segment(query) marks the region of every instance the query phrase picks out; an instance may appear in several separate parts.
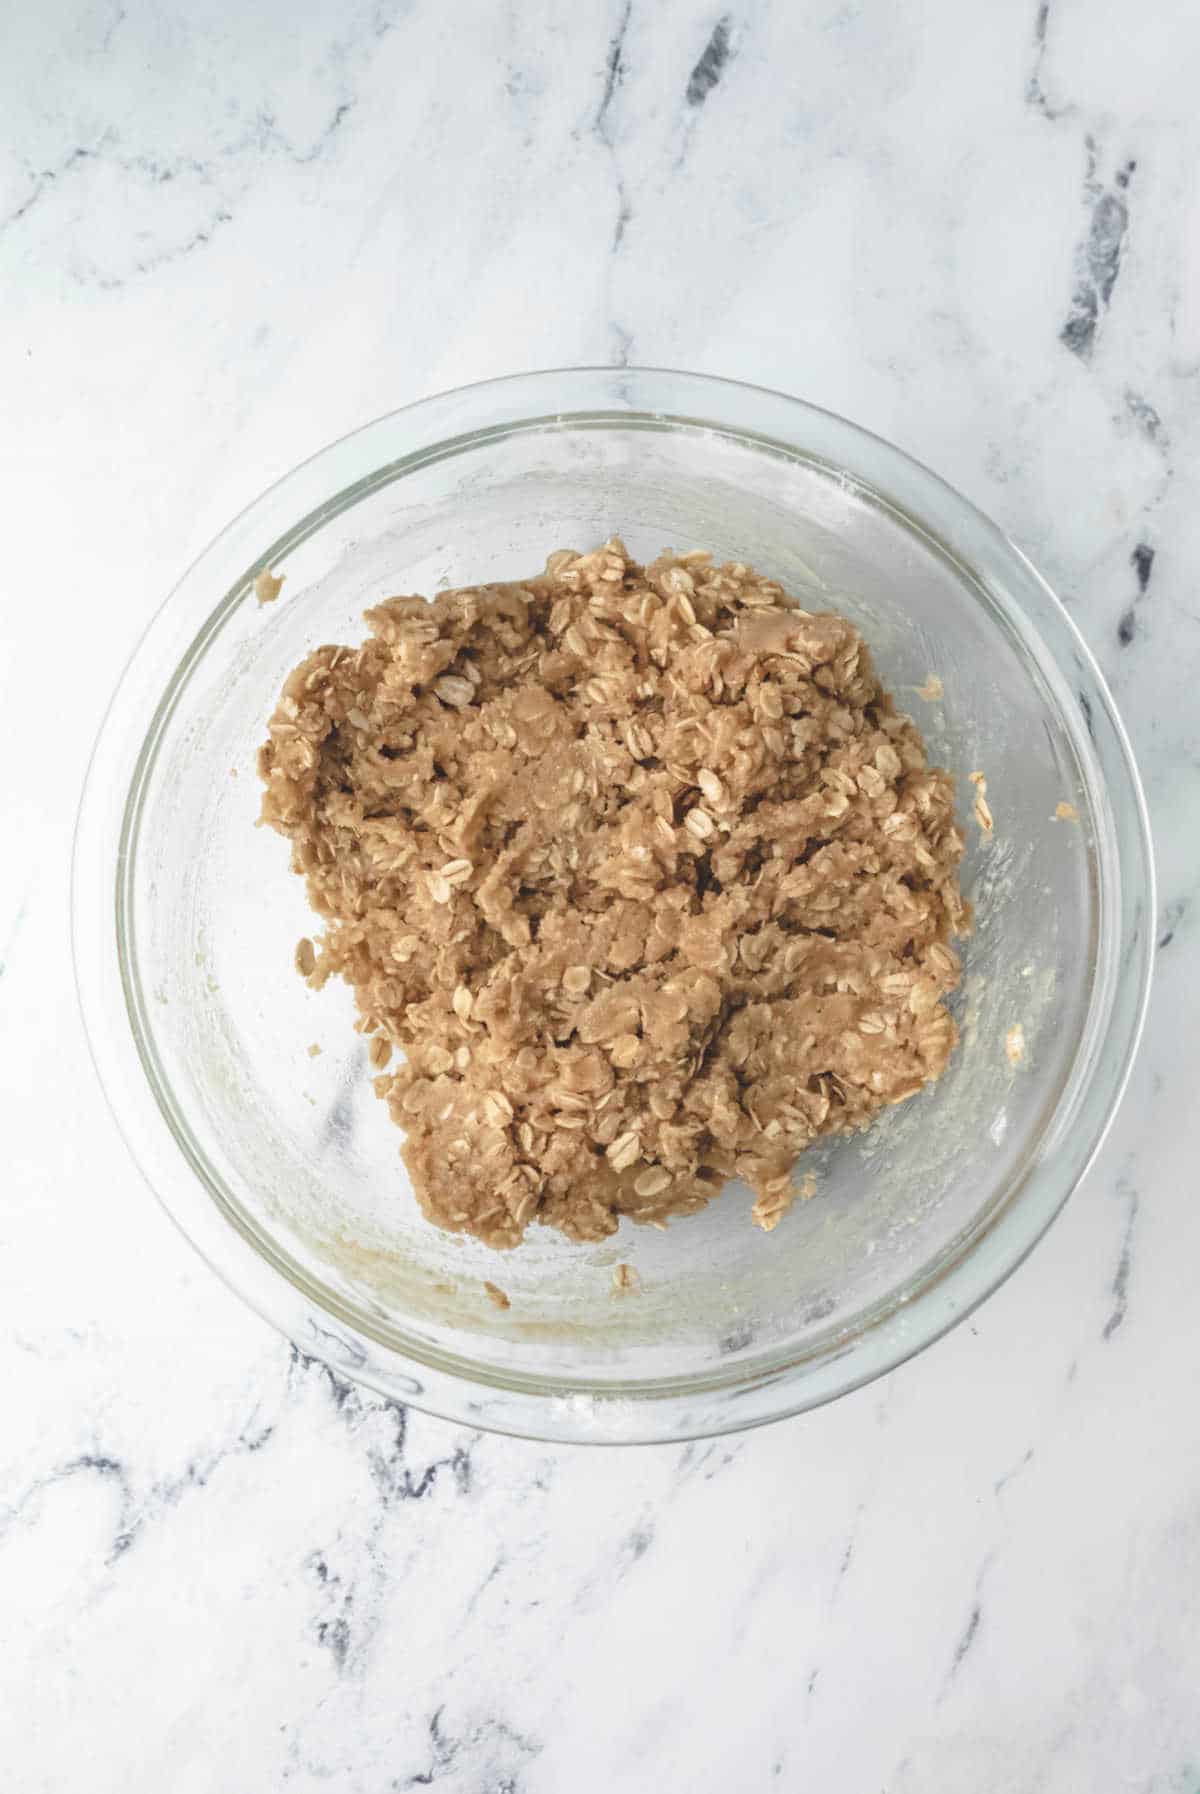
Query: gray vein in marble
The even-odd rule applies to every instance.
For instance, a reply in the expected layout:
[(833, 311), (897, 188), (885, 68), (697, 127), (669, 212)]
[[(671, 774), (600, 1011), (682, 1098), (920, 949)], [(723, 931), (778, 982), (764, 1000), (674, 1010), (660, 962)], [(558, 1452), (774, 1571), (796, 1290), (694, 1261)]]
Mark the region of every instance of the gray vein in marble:
[(1050, 6), (1049, 0), (1039, 0), (1035, 19), (1033, 39), (1034, 56), (1032, 69), (1026, 84), (1025, 95), (1027, 101), (1048, 116), (1057, 116), (1049, 108), (1042, 84), (1042, 68), (1045, 56), (1047, 31), (1049, 22)]
[(693, 108), (701, 108), (720, 81), (731, 54), (731, 14), (724, 14), (717, 21), (702, 54), (692, 69), (685, 92), (686, 103)]
[[(166, 187), (186, 175), (219, 193), (207, 219), (179, 243), (132, 260), (127, 270), (115, 275), (92, 269), (81, 271), (80, 282), (107, 292), (120, 291), (133, 277), (147, 277), (210, 244), (218, 230), (234, 220), (233, 199), (242, 197), (258, 176), (253, 158), (274, 154), (301, 169), (322, 159), (355, 106), (353, 97), (335, 101), (329, 116), (306, 148), (293, 144), (270, 111), (259, 112), (253, 123), (209, 158), (186, 155), (167, 157), (124, 149), (115, 123), (104, 129), (92, 145), (76, 144), (54, 165), (29, 171), (30, 190), (26, 198), (0, 222), (0, 235), (28, 217), (69, 176), (109, 163), (129, 182), (139, 183), (151, 189)], [(226, 172), (246, 161), (244, 174), (230, 181)]]
[(110, 1565), (126, 1548), (135, 1526), (133, 1496), (128, 1474), (120, 1461), (102, 1451), (84, 1453), (54, 1468), (31, 1483), (19, 1498), (0, 1514), (0, 1542), (23, 1519), (46, 1490), (80, 1475), (93, 1475), (115, 1484), (120, 1494), (120, 1519), (114, 1541), (105, 1561)]
[(1094, 720), (1090, 700), (1084, 692), (1080, 691), (1077, 694), (1087, 730), (1089, 735), (1094, 741), (1095, 735)]
[(1076, 108), (1068, 102), (1053, 103), (1047, 94), (1044, 77), (1051, 16), (1051, 0), (1039, 0), (1033, 29), (1033, 55), (1031, 71), (1025, 85), (1025, 101), (1047, 121), (1054, 122), (1073, 114)]
[(966, 1621), (956, 1643), (939, 1700), (944, 1699), (977, 1640), (983, 1616), (983, 1586), (994, 1560), (994, 1554), (989, 1552), (985, 1557), (976, 1578), (971, 1604)]
[(461, 1758), (466, 1758), (470, 1765), (471, 1785), (492, 1794), (520, 1794), (519, 1771), (541, 1754), (542, 1744), (500, 1720), (491, 1718), (477, 1722), (458, 1731), (451, 1731), (445, 1720), (446, 1708), (444, 1704), (436, 1709), (427, 1723), (430, 1751), (429, 1768), (402, 1781), (394, 1780), (390, 1785), (392, 1790), (432, 1786), (462, 1768)]
[(982, 1616), (982, 1606), (977, 1600), (972, 1606), (966, 1626), (956, 1646), (950, 1672), (951, 1678), (955, 1674), (974, 1642)]
[(211, 1451), (203, 1458), (189, 1460), (177, 1475), (162, 1479), (155, 1483), (133, 1513), (131, 1524), (120, 1532), (114, 1542), (112, 1557), (118, 1557), (131, 1547), (144, 1528), (168, 1509), (175, 1507), (187, 1492), (205, 1488), (218, 1468), (234, 1455), (256, 1453), (269, 1443), (275, 1432), (275, 1423), (262, 1424), (252, 1431), (254, 1420), (253, 1415), (230, 1442)]
[(631, 363), (633, 340), (632, 334), (620, 324), (611, 320), (608, 327), (613, 347), (613, 358), (616, 366), (627, 368)]
[(128, 15), (126, 7), (122, 4), (118, 4), (114, 9), (112, 17), (106, 27), (99, 46), (101, 55), (105, 55), (111, 50), (114, 38), (120, 26), (125, 22)]
[(111, 292), (121, 290), (132, 276), (146, 277), (182, 260), (197, 250), (210, 244), (219, 230), (233, 221), (233, 213), (222, 205), (216, 208), (208, 222), (196, 230), (181, 243), (148, 257), (137, 259), (128, 274), (113, 277), (93, 273), (92, 281), (100, 290)]
[(27, 198), (5, 217), (0, 220), (0, 233), (25, 218), (52, 187), (56, 186), (65, 176), (82, 163), (93, 158), (97, 152), (81, 146), (75, 146), (56, 166), (30, 172), (31, 190)]
[(857, 1542), (858, 1532), (862, 1517), (863, 1510), (861, 1504), (857, 1511), (853, 1525), (840, 1558), (830, 1598), (830, 1609), (835, 1605), (843, 1583), (852, 1563)]
[(276, 1431), (273, 1422), (250, 1432), (252, 1420), (247, 1422), (229, 1443), (215, 1448), (202, 1458), (189, 1460), (180, 1473), (154, 1482), (141, 1498), (135, 1498), (131, 1474), (121, 1460), (102, 1450), (85, 1453), (50, 1471), (32, 1485), (0, 1526), (0, 1535), (47, 1488), (82, 1473), (93, 1473), (116, 1482), (121, 1492), (120, 1518), (105, 1561), (109, 1568), (131, 1548), (147, 1526), (179, 1502), (186, 1492), (206, 1487), (219, 1466), (234, 1454), (259, 1452)]
[(1155, 557), (1155, 549), (1143, 542), (1136, 545), (1130, 556), (1137, 587), (1133, 602), (1123, 611), (1118, 621), (1117, 630), (1118, 643), (1122, 647), (1130, 647), (1137, 633), (1137, 606), (1146, 595), (1148, 590)]
[(635, 1524), (614, 1540), (606, 1540), (601, 1555), (593, 1561), (578, 1583), (571, 1601), (571, 1611), (581, 1614), (602, 1610), (609, 1600), (613, 1589), (621, 1584), (648, 1555), (655, 1541), (656, 1527), (653, 1517), (644, 1514)]
[[(590, 129), (609, 159), (615, 189), (616, 211), (610, 242), (606, 277), (611, 315), (612, 263), (619, 254), (633, 215), (633, 209), (621, 162), (615, 113), (616, 101), (626, 76), (625, 50), (632, 14), (632, 0), (624, 0), (616, 28), (609, 41), (605, 62), (603, 91)], [(611, 344), (611, 356), (616, 365), (629, 366), (634, 341), (630, 331), (610, 315), (607, 326)]]
[(1120, 273), (1123, 250), (1129, 223), (1128, 193), (1137, 162), (1131, 157), (1118, 171), (1112, 184), (1106, 188), (1097, 177), (1099, 154), (1095, 139), (1090, 134), (1086, 140), (1087, 164), (1084, 182), (1084, 201), (1089, 213), (1088, 228), (1076, 252), (1076, 279), (1067, 318), (1058, 335), (1065, 346), (1082, 360), (1090, 360), (1101, 318), (1108, 308)]
[(632, 0), (625, 0), (617, 29), (610, 40), (605, 65), (605, 85), (596, 115), (593, 128), (607, 147), (612, 148), (615, 141), (608, 115), (617, 91), (624, 79), (624, 48), (632, 11)]
[(1159, 950), (1165, 949), (1172, 944), (1178, 927), (1188, 912), (1190, 904), (1188, 897), (1181, 897), (1171, 901), (1165, 906), (1162, 923), (1157, 943)]
[(345, 1670), (352, 1640), (351, 1619), (357, 1592), (353, 1585), (347, 1586), (342, 1576), (331, 1569), (325, 1553), (313, 1552), (306, 1562), (306, 1567), (327, 1599), (329, 1612), (316, 1622), (315, 1635), (318, 1643), (329, 1652), (339, 1673)]
[(640, 1560), (646, 1553), (654, 1541), (655, 1529), (652, 1521), (645, 1521), (632, 1529), (621, 1542), (618, 1554), (618, 1560), (626, 1566), (630, 1566)]
[(403, 1404), (381, 1396), (373, 1398), (357, 1386), (337, 1376), (324, 1362), (306, 1355), (292, 1345), (288, 1374), (289, 1386), (310, 1377), (325, 1389), (335, 1411), (352, 1433), (358, 1432), (367, 1415), (384, 1418), (389, 1434), (385, 1449), (369, 1443), (366, 1454), (367, 1465), (385, 1512), (398, 1502), (421, 1501), (436, 1488), (444, 1473), (451, 1477), (460, 1495), (469, 1493), (472, 1471), (470, 1450), (480, 1436), (472, 1435), (469, 1447), (457, 1446), (445, 1457), (432, 1460), (416, 1476), (405, 1464), (409, 1413)]
[(692, 1442), (682, 1448), (676, 1474), (678, 1483), (682, 1485), (697, 1475), (706, 1483), (739, 1460), (745, 1448), (741, 1440), (718, 1439), (711, 1442)]
[(489, 1571), (473, 1592), (463, 1612), (463, 1623), (472, 1616), (486, 1592), (509, 1565), (509, 1557), (507, 1552), (502, 1546), (497, 1552)]
[(1127, 1315), (1134, 1242), (1139, 1209), (1139, 1197), (1125, 1178), (1117, 1183), (1117, 1194), (1125, 1200), (1127, 1210), (1117, 1265), (1111, 1284), (1112, 1309), (1102, 1329), (1102, 1339), (1108, 1342), (1123, 1325)]
[(671, 163), (671, 174), (677, 176), (684, 169), (692, 142), (708, 100), (724, 79), (726, 71), (737, 53), (732, 13), (724, 13), (718, 19), (691, 70), (684, 90), (678, 147)]
[(373, 1487), (374, 1499), (359, 1515), (358, 1528), (339, 1529), (335, 1542), (312, 1551), (305, 1563), (316, 1597), (310, 1632), (317, 1645), (329, 1654), (339, 1677), (359, 1674), (380, 1625), (389, 1561), (384, 1535), (394, 1511), (407, 1503), (425, 1501), (448, 1476), (455, 1498), (467, 1497), (471, 1488), (471, 1450), (479, 1436), (414, 1470), (408, 1463), (408, 1412), (403, 1404), (367, 1392), (337, 1376), (328, 1366), (292, 1346), (287, 1371), (287, 1390), (293, 1394), (314, 1388), (321, 1392), (359, 1450)]
[[(832, 1617), (855, 1556), (866, 1505), (860, 1502), (856, 1510), (830, 1587), (826, 1608), (826, 1618)], [(806, 1683), (806, 1699), (812, 1701), (819, 1679), (821, 1666), (819, 1662), (811, 1670)]]
[(1015, 1463), (993, 1483), (993, 1493), (995, 1497), (999, 1498), (1007, 1487), (1020, 1476), (1033, 1460), (1035, 1455), (1034, 1447), (1030, 1446)]
[(1142, 395), (1129, 389), (1125, 394), (1126, 409), (1145, 439), (1156, 446), (1166, 448), (1165, 432), (1162, 419), (1157, 409)]
[(1155, 548), (1143, 542), (1136, 545), (1130, 556), (1137, 582), (1139, 595), (1144, 596), (1148, 589), (1155, 559)]

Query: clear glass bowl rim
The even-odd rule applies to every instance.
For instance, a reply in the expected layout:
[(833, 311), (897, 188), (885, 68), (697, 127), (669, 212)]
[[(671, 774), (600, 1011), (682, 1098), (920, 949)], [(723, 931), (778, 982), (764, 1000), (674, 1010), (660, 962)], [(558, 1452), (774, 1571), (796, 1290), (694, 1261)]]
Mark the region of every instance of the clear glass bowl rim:
[[(738, 1430), (818, 1406), (887, 1372), (944, 1334), (1002, 1284), (1041, 1238), (1094, 1158), (1125, 1088), (1144, 1022), (1152, 965), (1155, 900), (1153, 857), (1145, 801), (1130, 746), (1103, 677), (1062, 604), (1016, 546), (965, 498), (904, 452), (835, 414), (770, 389), (674, 370), (595, 367), (537, 371), (452, 389), (387, 414), (322, 449), (260, 495), (203, 551), (157, 611), (131, 656), (101, 726), (79, 805), (72, 873), (72, 936), (77, 988), (93, 1062), (126, 1145), (168, 1214), (226, 1284), (309, 1355), (388, 1396), (466, 1424), (556, 1441), (659, 1442)], [(1005, 1203), (957, 1253), (865, 1324), (812, 1354), (753, 1364), (719, 1384), (624, 1385), (599, 1393), (572, 1383), (472, 1375), (468, 1361), (433, 1363), (396, 1350), (271, 1263), (218, 1205), (152, 1081), (135, 1038), (117, 913), (93, 900), (96, 889), (112, 889), (120, 912), (127, 811), (182, 670), (208, 643), (219, 620), (248, 595), (255, 577), (326, 520), (428, 457), (536, 424), (569, 423), (582, 415), (731, 434), (826, 466), (886, 504), (983, 584), (1044, 670), (1049, 662), (1078, 698), (1109, 806), (1110, 836), (1099, 845), (1109, 887), (1101, 916), (1114, 969), (1100, 1037), (1094, 1012), (1076, 1061), (1087, 1066), (1061, 1099), (1070, 1125), (1047, 1130), (1040, 1154)]]

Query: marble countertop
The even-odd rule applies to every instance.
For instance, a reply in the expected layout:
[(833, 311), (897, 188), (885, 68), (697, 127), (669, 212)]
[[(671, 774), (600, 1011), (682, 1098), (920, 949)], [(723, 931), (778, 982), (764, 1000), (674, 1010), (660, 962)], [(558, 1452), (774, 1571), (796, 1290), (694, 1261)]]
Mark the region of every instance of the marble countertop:
[[(0, 337), (5, 565), (0, 644), (7, 749), (0, 770), (8, 852), (0, 885), (0, 1059), (7, 1159), (0, 1205), (0, 1662), (0, 1763), (20, 1794), (441, 1789), (446, 1794), (607, 1794), (614, 1789), (1195, 1794), (1200, 1782), (1200, 1307), (1197, 862), (1200, 857), (1200, 200), (1195, 82), (1200, 16), (1169, 0), (1013, 0), (1012, 4), (647, 0), (185, 4), (171, 0), (45, 0), (7, 26), (0, 173)], [(1113, 684), (1148, 786), (1161, 875), (1160, 964), (1144, 1051), (1101, 1159), (1031, 1260), (973, 1320), (903, 1370), (820, 1413), (716, 1444), (589, 1453), (468, 1434), (336, 1384), (238, 1304), (176, 1234), (138, 1179), (105, 1108), (80, 1033), (69, 966), (67, 876), (71, 822), (92, 736), (131, 644), (178, 573), (229, 517), (299, 459), (368, 417), (449, 385), (534, 366), (613, 360), (697, 368), (790, 389), (879, 431), (945, 474), (1012, 534), (1059, 589)]]

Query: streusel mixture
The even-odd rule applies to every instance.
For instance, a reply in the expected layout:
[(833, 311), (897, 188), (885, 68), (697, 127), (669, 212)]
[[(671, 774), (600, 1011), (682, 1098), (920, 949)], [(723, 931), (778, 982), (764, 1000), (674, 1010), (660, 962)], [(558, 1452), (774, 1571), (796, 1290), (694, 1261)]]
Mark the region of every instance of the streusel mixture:
[(288, 838), (325, 933), (299, 947), (296, 964), (316, 987), (336, 973), (353, 985), (382, 1096), (405, 1135), (403, 1151), (423, 1211), (436, 1224), (509, 1248), (534, 1219), (581, 1240), (611, 1235), (623, 1214), (650, 1224), (702, 1208), (736, 1175), (755, 1191), (754, 1219), (772, 1227), (796, 1194), (791, 1167), (815, 1137), (856, 1129), (942, 1074), (957, 1034), (943, 1000), (960, 976), (950, 938), (970, 925), (957, 877), (963, 847), (949, 774), (929, 767), (920, 733), (881, 687), (860, 634), (840, 615), (804, 612), (779, 586), (742, 564), (716, 566), (701, 552), (636, 565), (616, 538), (592, 553), (555, 552), (541, 575), (521, 583), (391, 599), (366, 614), (372, 633), (361, 648), (322, 646), (289, 676), (260, 756), (264, 820)]

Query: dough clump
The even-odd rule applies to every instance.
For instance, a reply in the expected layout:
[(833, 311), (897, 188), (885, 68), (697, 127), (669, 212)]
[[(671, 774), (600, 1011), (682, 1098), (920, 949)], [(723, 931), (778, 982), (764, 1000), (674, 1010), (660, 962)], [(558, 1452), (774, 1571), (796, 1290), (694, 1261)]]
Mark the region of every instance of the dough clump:
[(372, 633), (361, 647), (321, 646), (289, 675), (262, 751), (263, 820), (287, 837), (325, 931), (300, 968), (315, 987), (336, 973), (352, 985), (376, 1066), (394, 1043), (404, 1054), (374, 1084), (405, 1136), (403, 1151), (422, 1210), (435, 1224), (511, 1248), (534, 1219), (581, 1241), (610, 1236), (623, 1216), (653, 1224), (703, 1208), (735, 1176), (749, 1183), (760, 1223), (773, 1226), (793, 1197), (792, 1165), (814, 1138), (857, 1129), (941, 1075), (957, 1038), (945, 1001), (961, 971), (949, 939), (970, 927), (957, 876), (963, 848), (950, 775), (929, 766), (920, 732), (881, 686), (859, 631), (839, 614), (809, 612), (751, 567), (668, 553), (643, 568), (615, 537), (593, 553), (555, 552), (541, 574), (525, 582), (390, 599), (365, 614)]

